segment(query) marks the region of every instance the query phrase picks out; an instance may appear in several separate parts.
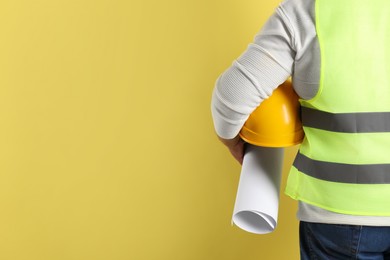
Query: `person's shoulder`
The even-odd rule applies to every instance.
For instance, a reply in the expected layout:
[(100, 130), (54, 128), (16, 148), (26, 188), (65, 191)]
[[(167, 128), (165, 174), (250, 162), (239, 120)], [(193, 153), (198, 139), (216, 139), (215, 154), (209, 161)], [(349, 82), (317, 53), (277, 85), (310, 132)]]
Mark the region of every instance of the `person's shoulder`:
[(283, 4), (292, 5), (310, 5), (315, 3), (315, 0), (284, 0), (280, 2), (282, 3), (280, 4), (285, 5)]
[(280, 5), (278, 6), (287, 11), (296, 11), (294, 12), (301, 11), (305, 11), (309, 12), (314, 8), (315, 4), (315, 0), (284, 0), (284, 1), (280, 3)]
[(307, 20), (305, 19), (313, 20), (315, 11), (315, 0), (283, 0), (285, 1), (281, 2), (278, 9), (282, 12), (288, 17), (292, 18), (292, 20)]

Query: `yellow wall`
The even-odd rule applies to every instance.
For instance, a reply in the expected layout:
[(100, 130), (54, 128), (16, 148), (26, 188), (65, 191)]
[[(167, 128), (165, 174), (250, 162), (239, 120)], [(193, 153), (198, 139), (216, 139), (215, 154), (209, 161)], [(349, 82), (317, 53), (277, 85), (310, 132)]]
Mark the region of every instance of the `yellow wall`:
[[(278, 230), (266, 236), (252, 235), (230, 225), (231, 218), (240, 169), (214, 135), (209, 106), (211, 93), (216, 78), (245, 48), (277, 5), (277, 0), (222, 1), (196, 0), (137, 1), (133, 0), (1, 0), (0, 6), (0, 260), (115, 260), (130, 259), (139, 260), (166, 259), (195, 260), (258, 259), (298, 259), (297, 222), (295, 218), (296, 203), (282, 195)], [(293, 148), (287, 157), (287, 162), (292, 160)]]

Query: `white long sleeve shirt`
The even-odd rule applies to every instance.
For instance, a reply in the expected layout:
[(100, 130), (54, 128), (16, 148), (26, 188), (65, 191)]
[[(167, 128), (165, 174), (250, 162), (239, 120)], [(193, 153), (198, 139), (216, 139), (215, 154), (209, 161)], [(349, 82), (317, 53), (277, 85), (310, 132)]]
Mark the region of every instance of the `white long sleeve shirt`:
[[(319, 87), (320, 67), (320, 53), (315, 26), (315, 0), (286, 0), (279, 6), (246, 50), (218, 79), (213, 92), (211, 108), (216, 132), (221, 138), (230, 139), (236, 136), (253, 110), (260, 105), (263, 100), (268, 98), (276, 88), (292, 75), (294, 89), (301, 99), (310, 99), (316, 95)], [(358, 216), (347, 215), (331, 212), (299, 201), (298, 219), (302, 221), (339, 224), (390, 226), (390, 217)]]

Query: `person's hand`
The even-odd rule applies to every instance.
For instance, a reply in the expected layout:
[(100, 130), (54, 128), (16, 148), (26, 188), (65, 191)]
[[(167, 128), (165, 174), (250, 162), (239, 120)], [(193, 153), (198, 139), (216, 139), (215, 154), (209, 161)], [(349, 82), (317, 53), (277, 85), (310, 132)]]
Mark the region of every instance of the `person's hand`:
[(239, 135), (232, 139), (226, 139), (219, 137), (219, 139), (222, 143), (226, 145), (230, 152), (237, 161), (242, 165), (243, 161), (244, 154), (244, 150), (245, 142), (241, 139)]

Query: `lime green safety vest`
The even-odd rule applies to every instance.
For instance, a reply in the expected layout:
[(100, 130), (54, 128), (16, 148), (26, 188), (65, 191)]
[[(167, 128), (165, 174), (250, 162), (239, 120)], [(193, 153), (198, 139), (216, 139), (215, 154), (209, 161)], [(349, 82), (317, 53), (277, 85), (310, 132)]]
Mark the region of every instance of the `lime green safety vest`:
[(335, 212), (353, 215), (390, 216), (390, 0), (316, 0), (316, 27), (321, 56), (321, 74), (318, 94), (312, 100), (301, 100), (302, 118), (305, 134), (305, 138), (298, 153), (288, 178), (286, 193), (293, 198)]

